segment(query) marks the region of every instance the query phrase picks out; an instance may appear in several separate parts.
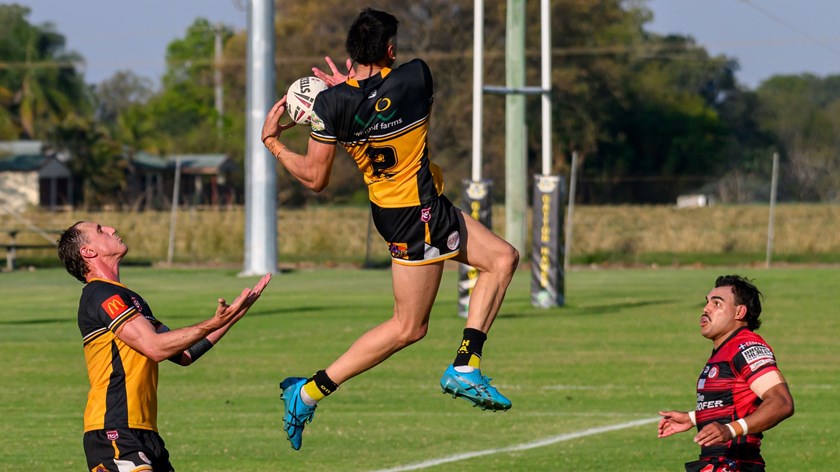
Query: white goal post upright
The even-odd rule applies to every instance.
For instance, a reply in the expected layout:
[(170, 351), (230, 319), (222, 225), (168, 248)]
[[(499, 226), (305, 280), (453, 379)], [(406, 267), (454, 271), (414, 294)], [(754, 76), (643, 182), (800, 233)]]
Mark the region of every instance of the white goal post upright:
[[(532, 219), (532, 265), (531, 301), (534, 306), (544, 307), (563, 306), (565, 294), (564, 287), (563, 207), (565, 194), (565, 180), (560, 176), (551, 175), (552, 150), (551, 141), (552, 124), (551, 115), (551, 21), (550, 0), (541, 0), (540, 8), (541, 22), (541, 87), (515, 86), (483, 86), (483, 0), (474, 0), (473, 116), (472, 145), (472, 179), (465, 182), (465, 206), (473, 215), (492, 230), (489, 191), (490, 183), (481, 177), (483, 109), (482, 105), (483, 93), (527, 95), (541, 94), (542, 142), (542, 174), (534, 176), (534, 193)], [(478, 272), (474, 268), (461, 264), (458, 283), (459, 299), (459, 316), (466, 317), (470, 294)], [(519, 61), (507, 61), (507, 67), (524, 67), (524, 57)], [(522, 3), (508, 0), (508, 8), (522, 7)], [(525, 115), (512, 118), (521, 121), (524, 128)], [(525, 210), (506, 208), (507, 212)], [(505, 218), (509, 221), (519, 221), (515, 218)], [(508, 134), (506, 140), (515, 139)]]
[[(484, 4), (483, 0), (474, 0), (473, 87), (472, 146), (472, 166), (471, 179), (463, 181), (463, 192), (461, 208), (486, 226), (492, 228), (492, 218), (490, 191), (490, 182), (482, 179), (482, 152), (483, 102), (483, 44)], [(469, 300), (478, 275), (477, 269), (465, 264), (459, 264), (459, 273), (457, 285), (458, 295), (458, 315), (464, 318), (468, 316)]]
[(563, 223), (563, 205), (565, 198), (565, 179), (558, 175), (551, 175), (552, 148), (551, 79), (551, 32), (550, 23), (551, 13), (549, 0), (541, 0), (541, 89), (542, 153), (542, 174), (534, 177), (534, 193), (532, 210), (531, 301), (534, 306), (546, 308), (564, 305), (565, 293), (565, 254)]

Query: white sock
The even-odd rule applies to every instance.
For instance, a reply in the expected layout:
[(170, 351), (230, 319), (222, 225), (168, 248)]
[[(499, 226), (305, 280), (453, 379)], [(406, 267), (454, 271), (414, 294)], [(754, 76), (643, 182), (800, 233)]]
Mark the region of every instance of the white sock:
[(313, 406), (317, 405), (318, 402), (310, 397), (306, 391), (302, 386), (300, 390), (300, 396), (302, 401), (308, 406)]
[(454, 370), (461, 373), (470, 373), (477, 369), (468, 365), (464, 365), (466, 366), (458, 366), (454, 367)]

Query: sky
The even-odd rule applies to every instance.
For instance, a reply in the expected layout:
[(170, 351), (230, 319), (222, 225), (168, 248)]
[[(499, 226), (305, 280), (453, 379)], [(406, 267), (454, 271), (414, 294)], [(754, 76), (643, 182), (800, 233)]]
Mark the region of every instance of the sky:
[[(652, 32), (690, 36), (713, 55), (721, 54), (738, 59), (741, 67), (736, 76), (741, 83), (753, 89), (772, 75), (810, 73), (821, 77), (840, 73), (840, 29), (836, 26), (840, 15), (840, 0), (648, 0), (648, 7), (654, 12), (654, 20), (646, 28)], [(53, 23), (57, 31), (65, 36), (68, 48), (81, 54), (86, 59), (85, 78), (88, 83), (99, 83), (121, 70), (129, 70), (158, 82), (163, 73), (166, 48), (171, 41), (183, 37), (195, 18), (202, 17), (213, 23), (221, 22), (239, 32), (247, 27), (247, 0), (48, 0), (12, 0), (31, 9), (29, 20), (33, 24)]]

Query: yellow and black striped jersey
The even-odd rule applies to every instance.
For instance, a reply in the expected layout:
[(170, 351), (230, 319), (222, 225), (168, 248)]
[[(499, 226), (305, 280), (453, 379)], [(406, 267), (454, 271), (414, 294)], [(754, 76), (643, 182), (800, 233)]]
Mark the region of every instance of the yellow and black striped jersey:
[(156, 329), (162, 324), (155, 319), (148, 304), (136, 293), (119, 283), (102, 279), (92, 279), (85, 285), (81, 296), (78, 315), (78, 322), (81, 333), (90, 386), (84, 417), (84, 431), (117, 428), (133, 428), (157, 431), (157, 401), (158, 363), (131, 348), (118, 338), (117, 334), (122, 327), (136, 316), (144, 316)]
[(430, 113), (433, 101), (433, 80), (427, 64), (418, 58), (393, 69), (385, 68), (372, 77), (359, 81), (351, 78), (318, 94), (313, 109), (311, 139), (328, 144), (340, 143), (354, 160), (363, 175), (369, 190), (369, 199), (382, 208), (399, 208), (426, 204), (443, 192), (443, 178), (440, 169), (430, 161), (427, 140)]

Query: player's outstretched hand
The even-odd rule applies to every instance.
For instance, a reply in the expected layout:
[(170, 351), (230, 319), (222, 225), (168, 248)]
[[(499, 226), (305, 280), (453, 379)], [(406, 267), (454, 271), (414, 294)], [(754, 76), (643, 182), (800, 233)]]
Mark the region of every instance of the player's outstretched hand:
[(272, 137), (279, 138), (280, 133), (286, 129), (293, 127), (296, 123), (293, 121), (287, 124), (281, 124), (280, 121), (283, 117), (286, 111), (286, 101), (287, 97), (284, 95), (281, 99), (276, 102), (269, 111), (264, 122), (261, 135), (261, 140), (264, 144), (267, 138)]
[(253, 289), (249, 288), (244, 289), (238, 297), (234, 300), (232, 304), (228, 305), (223, 297), (218, 299), (219, 304), (216, 310), (215, 316), (221, 320), (223, 325), (236, 322), (243, 317), (260, 296), (262, 292), (268, 284), (271, 278), (271, 274), (267, 274), (260, 279)]
[(328, 75), (317, 67), (313, 67), (312, 70), (314, 75), (326, 83), (328, 87), (331, 87), (337, 85), (346, 81), (349, 76), (351, 78), (355, 76), (355, 71), (352, 67), (352, 60), (348, 58), (345, 63), (347, 71), (347, 74), (340, 74), (333, 60), (329, 56), (325, 56), (325, 61), (333, 75)]
[(688, 414), (689, 413), (678, 411), (660, 411), (659, 415), (663, 417), (659, 420), (658, 429), (658, 438), (662, 438), (686, 431), (694, 427)]

